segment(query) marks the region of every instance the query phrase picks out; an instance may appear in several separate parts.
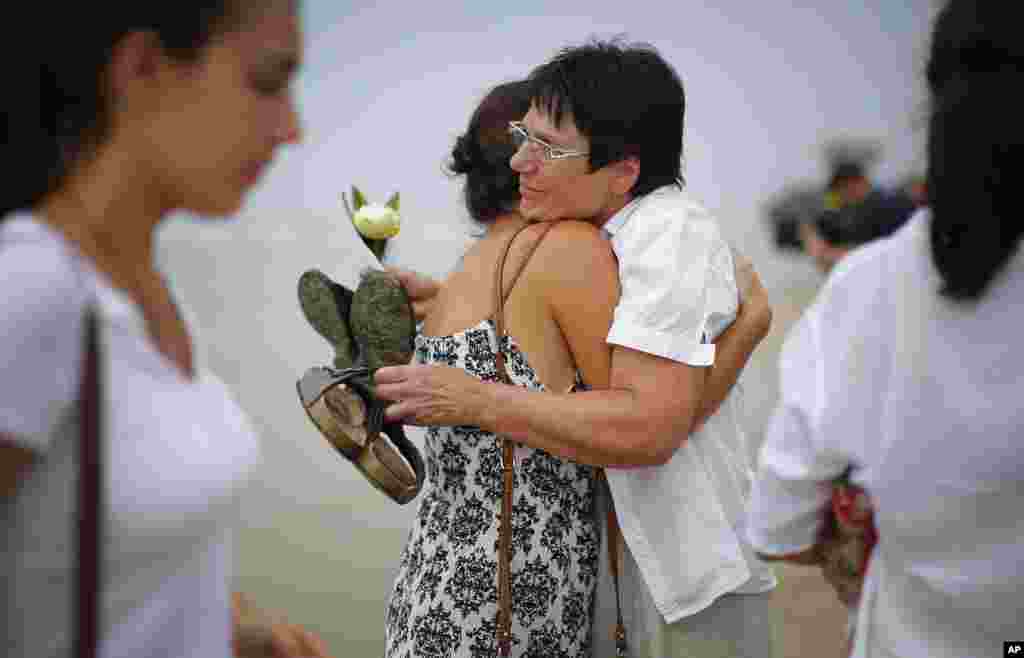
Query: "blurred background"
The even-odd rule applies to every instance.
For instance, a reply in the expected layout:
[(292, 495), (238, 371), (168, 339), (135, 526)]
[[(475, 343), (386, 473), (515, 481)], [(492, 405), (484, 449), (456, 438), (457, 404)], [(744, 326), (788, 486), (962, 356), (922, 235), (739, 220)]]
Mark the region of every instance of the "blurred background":
[[(924, 65), (934, 0), (866, 0), (856, 3), (821, 0), (622, 2), (520, 0), (510, 4), (455, 2), (406, 3), (304, 0), (307, 60), (295, 86), (306, 140), (284, 153), (238, 217), (224, 223), (177, 216), (160, 231), (159, 256), (177, 294), (196, 319), (200, 354), (229, 384), (260, 430), (265, 461), (245, 500), (246, 527), (240, 537), (238, 586), (262, 603), (320, 632), (337, 656), (381, 655), (385, 601), (416, 503), (399, 508), (369, 486), (315, 431), (296, 400), (295, 381), (307, 367), (328, 363), (331, 350), (304, 322), (295, 297), (300, 272), (315, 266), (349, 286), (373, 260), (346, 218), (339, 195), (356, 183), (371, 201), (384, 202), (394, 191), (401, 191), (403, 227), (389, 245), (387, 261), (441, 277), (454, 266), (475, 230), (460, 205), (459, 184), (443, 174), (443, 160), (487, 87), (524, 75), (563, 46), (614, 34), (653, 44), (680, 73), (687, 91), (685, 174), (689, 188), (716, 214), (728, 239), (754, 261), (775, 305), (774, 327), (742, 377), (749, 416), (749, 438), (755, 450), (777, 398), (777, 353), (789, 327), (817, 291), (828, 263), (805, 245), (818, 238), (833, 246), (861, 241), (848, 211), (867, 198), (911, 199), (924, 168)], [(844, 615), (815, 571), (785, 568), (777, 598), (787, 620), (780, 629), (780, 656), (839, 656)]]

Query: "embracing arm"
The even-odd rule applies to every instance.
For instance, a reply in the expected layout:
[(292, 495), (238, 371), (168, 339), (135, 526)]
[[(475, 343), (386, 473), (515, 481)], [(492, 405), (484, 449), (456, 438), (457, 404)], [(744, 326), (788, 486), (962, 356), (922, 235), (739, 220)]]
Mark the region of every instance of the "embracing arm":
[(397, 401), (386, 410), (389, 419), (424, 425), (471, 425), (507, 436), (562, 457), (593, 465), (621, 467), (662, 464), (675, 452), (692, 423), (703, 387), (705, 370), (618, 346), (613, 350), (610, 389), (561, 394), (533, 391), (519, 387), (483, 382), (456, 368), (433, 365), (417, 365), (382, 368), (376, 374), (377, 391), (381, 398)]
[[(716, 361), (704, 378), (699, 369), (624, 348), (616, 348), (618, 368), (614, 390), (574, 394), (573, 401), (585, 400), (585, 412), (593, 399), (596, 410), (619, 421), (612, 424), (619, 427), (606, 444), (598, 435), (587, 438), (591, 423), (576, 424), (584, 434), (572, 440), (573, 430), (560, 427), (568, 422), (559, 412), (569, 401), (534, 401), (528, 392), (495, 391), (455, 372), (430, 372), (430, 367), (418, 367), (403, 371), (386, 369), (382, 374), (384, 397), (407, 400), (406, 404), (391, 406), (389, 418), (420, 424), (468, 424), (492, 431), (529, 434), (534, 431), (539, 439), (561, 436), (569, 441), (546, 440), (543, 447), (551, 453), (586, 463), (622, 466), (664, 462), (667, 458), (654, 444), (637, 451), (649, 437), (647, 419), (632, 412), (650, 402), (657, 414), (658, 400), (636, 400), (639, 388), (632, 382), (660, 381), (658, 370), (670, 373), (678, 368), (685, 400), (694, 400), (700, 389), (701, 404), (689, 413), (675, 406), (663, 411), (679, 421), (665, 424), (678, 429), (689, 416), (691, 432), (697, 430), (723, 403), (758, 344), (764, 339), (770, 328), (772, 313), (766, 293), (749, 260), (735, 253), (741, 302), (737, 318), (716, 342)], [(414, 304), (417, 318), (421, 320), (442, 283), (409, 270), (390, 268), (400, 278)], [(606, 388), (596, 366), (587, 372), (588, 359), (582, 347), (576, 355), (588, 384), (593, 388)], [(432, 386), (437, 386), (437, 399), (429, 399), (421, 394)], [(566, 336), (571, 341), (576, 333), (570, 329), (580, 324), (565, 322)], [(532, 414), (551, 406), (549, 421)], [(610, 427), (591, 412), (589, 417), (603, 428)], [(640, 417), (640, 428), (621, 427)], [(673, 388), (656, 386), (655, 395)], [(532, 424), (548, 428), (516, 429)], [(497, 415), (496, 406), (510, 404)], [(676, 436), (675, 428), (662, 436)], [(418, 394), (418, 399), (397, 396)]]
[(617, 267), (609, 244), (593, 231), (561, 225), (553, 229), (534, 258), (547, 258), (537, 269), (548, 274), (545, 289), (552, 314), (586, 383), (595, 390), (565, 394), (535, 391), (481, 381), (460, 370), (442, 366), (417, 365), (382, 368), (376, 372), (377, 393), (382, 398), (397, 401), (388, 408), (388, 419), (428, 425), (470, 425), (501, 434), (567, 459), (595, 465), (630, 466), (661, 463), (669, 459), (692, 425), (706, 371), (623, 347), (610, 347), (606, 341), (619, 292)]
[(772, 312), (767, 293), (749, 259), (733, 250), (737, 284), (739, 291), (740, 304), (737, 317), (715, 342), (716, 346), (715, 361), (708, 376), (702, 400), (692, 431), (696, 431), (717, 411), (728, 395), (756, 348), (769, 332), (772, 318)]
[(476, 408), (480, 426), (567, 458), (600, 466), (625, 467), (663, 464), (669, 460), (684, 438), (693, 421), (704, 383), (705, 369), (690, 366), (627, 348), (615, 347), (613, 351), (610, 388), (566, 395), (533, 395), (522, 389), (496, 386), (484, 391), (484, 403)]
[(609, 242), (590, 226), (573, 223), (561, 223), (550, 233), (541, 256), (549, 307), (586, 384), (593, 390), (565, 395), (532, 395), (523, 389), (492, 387), (487, 393), (494, 397), (479, 408), (478, 425), (573, 461), (603, 466), (632, 466), (665, 462), (679, 445), (671, 437), (685, 437), (700, 393), (694, 384), (701, 380), (702, 371), (645, 353), (608, 344), (607, 339), (620, 293), (618, 265)]

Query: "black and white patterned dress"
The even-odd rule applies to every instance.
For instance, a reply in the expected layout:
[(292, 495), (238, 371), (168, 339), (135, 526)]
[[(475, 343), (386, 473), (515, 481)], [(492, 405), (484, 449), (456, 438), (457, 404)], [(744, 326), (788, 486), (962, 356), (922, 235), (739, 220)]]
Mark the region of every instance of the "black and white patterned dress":
[[(418, 512), (405, 547), (386, 612), (386, 658), (490, 658), (497, 655), (496, 637), (498, 528), (502, 495), (500, 442), (494, 434), (472, 427), (430, 428), (425, 439), (427, 478), (420, 495)], [(599, 526), (594, 519), (594, 468), (554, 457), (547, 452), (520, 445), (516, 451), (512, 549), (512, 656), (534, 658), (589, 657), (591, 616), (600, 548)], [(488, 319), (465, 331), (442, 337), (416, 336), (416, 362), (456, 366), (485, 381), (497, 381), (494, 324)], [(514, 340), (503, 340), (509, 377), (517, 385), (544, 390)]]

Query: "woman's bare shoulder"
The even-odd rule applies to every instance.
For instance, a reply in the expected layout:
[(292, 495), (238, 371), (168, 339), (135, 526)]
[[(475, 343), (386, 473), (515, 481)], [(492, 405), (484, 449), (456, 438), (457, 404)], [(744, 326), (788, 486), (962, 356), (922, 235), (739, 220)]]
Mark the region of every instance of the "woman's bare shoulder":
[(600, 230), (589, 223), (573, 220), (561, 220), (550, 228), (537, 252), (543, 266), (543, 273), (554, 283), (601, 284), (614, 280), (617, 288), (618, 273), (617, 264), (610, 241), (605, 238)]

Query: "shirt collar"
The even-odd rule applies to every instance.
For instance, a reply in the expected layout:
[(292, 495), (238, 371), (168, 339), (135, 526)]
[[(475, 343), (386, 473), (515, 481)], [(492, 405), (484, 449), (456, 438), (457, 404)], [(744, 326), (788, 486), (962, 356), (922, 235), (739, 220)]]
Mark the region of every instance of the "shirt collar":
[(604, 223), (602, 229), (607, 237), (612, 237), (626, 224), (642, 197), (639, 197), (629, 202)]
[(670, 185), (667, 185), (656, 189), (645, 195), (633, 199), (606, 221), (602, 227), (602, 229), (607, 237), (612, 237), (625, 226), (642, 201), (653, 196), (661, 193), (665, 190), (674, 187)]

